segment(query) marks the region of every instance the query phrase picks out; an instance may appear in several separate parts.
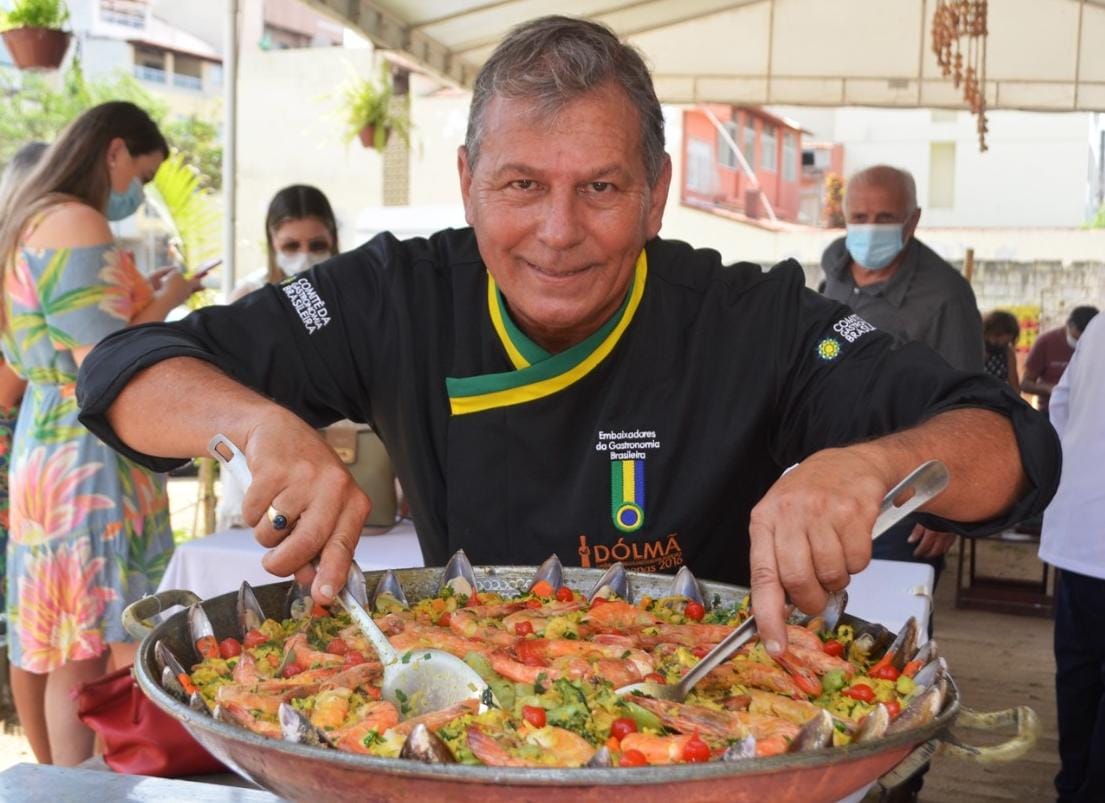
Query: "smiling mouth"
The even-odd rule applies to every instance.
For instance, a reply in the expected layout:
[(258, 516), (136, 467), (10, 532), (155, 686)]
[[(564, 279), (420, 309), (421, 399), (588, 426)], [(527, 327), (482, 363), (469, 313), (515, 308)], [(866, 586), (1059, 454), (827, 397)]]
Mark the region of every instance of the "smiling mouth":
[(555, 279), (564, 279), (573, 277), (584, 273), (590, 270), (593, 266), (589, 264), (577, 269), (567, 270), (552, 270), (523, 259), (524, 264), (533, 271), (544, 277)]

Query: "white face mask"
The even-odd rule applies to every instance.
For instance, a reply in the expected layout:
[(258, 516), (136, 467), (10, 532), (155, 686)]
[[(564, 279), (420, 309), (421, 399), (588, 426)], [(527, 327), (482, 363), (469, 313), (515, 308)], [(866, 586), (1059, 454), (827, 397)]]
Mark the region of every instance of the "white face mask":
[(1071, 335), (1069, 331), (1066, 332), (1066, 339), (1068, 344), (1071, 349), (1076, 349), (1077, 340)]
[(296, 275), (330, 258), (331, 254), (318, 254), (301, 251), (293, 253), (286, 253), (278, 251), (275, 256), (275, 263), (287, 277)]

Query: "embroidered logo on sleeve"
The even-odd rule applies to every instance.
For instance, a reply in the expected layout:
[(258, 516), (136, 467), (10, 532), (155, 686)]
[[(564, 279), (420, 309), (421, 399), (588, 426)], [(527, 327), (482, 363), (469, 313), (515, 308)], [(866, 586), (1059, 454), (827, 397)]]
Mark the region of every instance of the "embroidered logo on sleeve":
[(830, 361), (835, 359), (841, 354), (841, 346), (838, 340), (834, 338), (823, 338), (817, 345), (816, 349), (818, 357), (824, 361)]
[(875, 331), (875, 327), (855, 313), (836, 322), (833, 326), (833, 330), (843, 338), (847, 343), (853, 343), (864, 334)]
[(282, 286), (282, 290), (291, 302), (309, 334), (313, 334), (328, 324), (331, 319), (327, 307), (307, 278), (303, 277)]

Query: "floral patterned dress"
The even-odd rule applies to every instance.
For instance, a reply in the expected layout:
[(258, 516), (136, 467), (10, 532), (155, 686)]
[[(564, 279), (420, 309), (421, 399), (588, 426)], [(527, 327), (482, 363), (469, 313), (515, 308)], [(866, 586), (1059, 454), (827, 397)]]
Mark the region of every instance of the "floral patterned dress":
[(110, 245), (89, 247), (37, 250), (23, 247), (5, 272), (4, 299), (6, 315), (3, 348), (12, 369), (29, 381), (17, 420), (10, 459), (10, 538), (7, 551), (8, 623), (11, 662), (33, 673), (50, 672), (66, 662), (97, 657), (110, 642), (127, 640), (119, 618), (125, 605), (156, 589), (173, 547), (164, 476), (152, 473), (112, 451), (78, 423), (75, 390), (77, 366), (70, 349), (95, 344), (110, 333), (126, 326), (133, 315), (152, 300), (152, 290), (126, 253)]

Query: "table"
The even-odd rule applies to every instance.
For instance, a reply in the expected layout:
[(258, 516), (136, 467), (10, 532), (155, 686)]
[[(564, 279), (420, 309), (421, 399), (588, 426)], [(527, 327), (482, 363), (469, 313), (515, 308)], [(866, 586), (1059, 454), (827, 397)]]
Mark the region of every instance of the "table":
[[(177, 546), (158, 589), (188, 589), (204, 599), (237, 590), (243, 579), (257, 586), (279, 581), (261, 567), (260, 560), (266, 550), (256, 542), (251, 530), (238, 528), (223, 531)], [(852, 577), (848, 590), (849, 598), (848, 611), (861, 618), (878, 622), (896, 632), (910, 616), (916, 617), (924, 634), (931, 614), (931, 597), (934, 575), (933, 569), (926, 564), (879, 560), (873, 560), (867, 569)], [(385, 534), (361, 537), (355, 553), (356, 561), (365, 571), (423, 566), (423, 561), (413, 526), (409, 521), (403, 521)]]
[(112, 772), (22, 763), (0, 772), (0, 800), (27, 803), (86, 803), (90, 801), (127, 801), (131, 803), (164, 803), (168, 801), (189, 801), (193, 803), (281, 803), (281, 799), (264, 790), (224, 786), (207, 783), (120, 774)]

